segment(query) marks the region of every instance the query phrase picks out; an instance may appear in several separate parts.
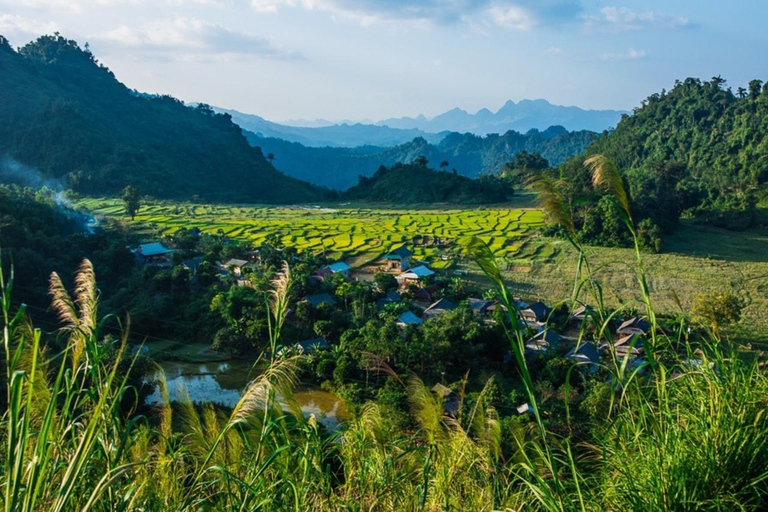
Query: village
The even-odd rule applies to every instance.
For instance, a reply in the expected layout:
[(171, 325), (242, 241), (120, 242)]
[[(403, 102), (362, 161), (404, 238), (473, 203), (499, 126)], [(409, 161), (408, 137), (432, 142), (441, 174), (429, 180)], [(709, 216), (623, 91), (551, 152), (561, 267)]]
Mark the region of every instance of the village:
[[(509, 313), (506, 307), (488, 289), (476, 294), (464, 289), (461, 278), (447, 275), (447, 271), (433, 270), (428, 262), (415, 259), (413, 251), (405, 244), (393, 248), (363, 268), (353, 269), (343, 261), (331, 261), (316, 265), (307, 278), (306, 294), (297, 298), (296, 307), (306, 307), (314, 311), (345, 310), (340, 303), (338, 291), (341, 285), (354, 283), (370, 290), (371, 306), (382, 315), (392, 315), (401, 330), (416, 329), (450, 311), (465, 308), (471, 312), (473, 317), (486, 324), (494, 324)], [(558, 357), (577, 365), (582, 372), (596, 372), (602, 358), (613, 354), (630, 368), (642, 368), (645, 354), (644, 339), (650, 335), (651, 325), (644, 317), (632, 316), (622, 319), (616, 318), (610, 322), (612, 344), (606, 343), (605, 336), (599, 337), (595, 311), (590, 305), (578, 303), (570, 310), (568, 305), (560, 304), (552, 307), (538, 299), (515, 297), (515, 306), (526, 359), (531, 361), (545, 356)], [(266, 264), (259, 249), (240, 249), (238, 256), (217, 261), (214, 268), (217, 286), (254, 287), (251, 276)], [(141, 244), (133, 250), (140, 263), (171, 270), (177, 250), (170, 241)], [(333, 349), (334, 342), (320, 335), (312, 338), (289, 341), (282, 351), (310, 354)], [(198, 255), (179, 262), (194, 283), (205, 258)], [(434, 388), (446, 401), (450, 394), (441, 383)], [(512, 364), (513, 354), (510, 349), (504, 357), (504, 364)], [(291, 321), (296, 309), (291, 307), (286, 321)], [(523, 404), (517, 412), (528, 412), (528, 404)], [(205, 236), (195, 230), (190, 234), (198, 238)], [(295, 261), (299, 261), (299, 255), (292, 255)]]

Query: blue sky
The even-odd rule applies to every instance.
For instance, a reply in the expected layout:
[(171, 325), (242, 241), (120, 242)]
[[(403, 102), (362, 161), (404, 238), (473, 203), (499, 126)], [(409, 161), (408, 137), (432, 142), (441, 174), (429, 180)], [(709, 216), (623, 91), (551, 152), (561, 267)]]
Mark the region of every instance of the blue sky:
[(83, 44), (87, 40), (95, 54), (128, 86), (146, 92), (171, 94), (185, 101), (200, 101), (255, 114), (277, 121), (296, 119), (364, 120), (422, 114), (432, 116), (457, 106), (472, 112), (484, 107), (496, 110), (507, 100), (544, 98), (554, 103), (592, 108), (631, 109), (647, 96), (673, 84), (676, 78), (722, 76), (736, 88), (754, 78), (768, 79), (768, 33), (763, 26), (768, 14), (768, 2), (756, 0), (604, 1), (580, 0), (17, 0), (0, 0), (0, 32), (18, 47), (40, 34), (56, 31)]

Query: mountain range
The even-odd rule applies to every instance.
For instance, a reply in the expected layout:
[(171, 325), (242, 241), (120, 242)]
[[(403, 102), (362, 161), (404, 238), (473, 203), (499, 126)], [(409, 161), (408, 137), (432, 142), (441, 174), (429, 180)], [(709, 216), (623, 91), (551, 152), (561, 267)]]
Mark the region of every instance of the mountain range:
[(495, 113), (485, 107), (473, 115), (463, 109), (456, 108), (430, 119), (422, 115), (415, 118), (407, 117), (386, 119), (375, 124), (402, 129), (415, 129), (435, 133), (446, 131), (484, 135), (495, 133), (504, 133), (510, 130), (525, 132), (532, 129), (543, 130), (551, 126), (561, 126), (568, 130), (587, 130), (600, 132), (616, 126), (623, 115), (630, 112), (613, 110), (586, 110), (578, 107), (554, 105), (543, 99), (536, 100), (508, 101)]
[[(415, 138), (420, 137), (433, 144), (439, 143), (448, 134), (454, 132), (478, 135), (504, 134), (510, 130), (523, 133), (533, 130), (545, 130), (552, 126), (560, 126), (570, 131), (586, 130), (600, 133), (617, 125), (625, 111), (607, 110), (585, 110), (578, 107), (554, 105), (543, 99), (515, 102), (509, 101), (495, 113), (483, 108), (475, 114), (456, 108), (430, 119), (422, 115), (415, 117), (392, 118), (376, 122), (330, 124), (327, 120), (295, 121), (285, 124), (269, 121), (259, 116), (222, 108), (212, 107), (217, 112), (229, 114), (235, 123), (262, 138), (276, 138), (310, 147), (350, 147), (369, 146), (390, 147), (409, 142)], [(297, 126), (300, 122), (307, 126)]]
[(458, 174), (472, 178), (484, 175), (497, 175), (507, 162), (511, 161), (521, 151), (540, 153), (552, 165), (559, 164), (569, 157), (580, 153), (599, 136), (596, 132), (585, 131), (570, 132), (561, 127), (551, 127), (543, 131), (533, 129), (524, 134), (510, 130), (503, 135), (491, 134), (483, 137), (467, 133), (449, 133), (436, 143), (419, 137), (393, 147), (362, 146), (357, 148), (311, 147), (277, 138), (265, 138), (250, 132), (244, 132), (249, 142), (255, 146), (260, 147), (263, 153), (274, 155), (274, 166), (289, 175), (319, 185), (341, 190), (356, 185), (360, 176), (369, 177), (381, 166), (391, 166), (397, 163), (409, 163), (421, 156), (426, 157), (433, 167), (438, 168), (443, 162), (447, 162), (446, 170), (456, 169)]

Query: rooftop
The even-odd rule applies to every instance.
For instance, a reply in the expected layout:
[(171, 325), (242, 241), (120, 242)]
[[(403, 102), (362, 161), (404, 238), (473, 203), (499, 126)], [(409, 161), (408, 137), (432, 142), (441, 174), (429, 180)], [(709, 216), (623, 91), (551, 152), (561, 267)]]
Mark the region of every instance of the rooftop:
[(147, 257), (163, 255), (175, 252), (173, 249), (169, 249), (159, 242), (152, 242), (154, 243), (141, 244), (138, 249), (138, 252), (143, 256)]

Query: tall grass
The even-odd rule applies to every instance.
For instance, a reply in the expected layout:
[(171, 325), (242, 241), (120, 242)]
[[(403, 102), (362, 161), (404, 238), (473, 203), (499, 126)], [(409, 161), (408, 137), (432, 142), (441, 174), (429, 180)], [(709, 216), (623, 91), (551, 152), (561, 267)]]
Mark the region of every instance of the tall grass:
[[(756, 361), (717, 341), (698, 340), (696, 345), (677, 343), (660, 329), (651, 338), (653, 361), (635, 369), (613, 355), (602, 365), (610, 391), (609, 402), (592, 427), (592, 435), (587, 441), (552, 432), (525, 357), (524, 338), (515, 303), (490, 250), (480, 239), (473, 239), (466, 248), (488, 276), (509, 314), (503, 324), (533, 412), (532, 428), (516, 427), (513, 453), (502, 454), (500, 418), (488, 399), (489, 384), (455, 415), (446, 415), (441, 399), (415, 376), (394, 376), (402, 384), (410, 405), (413, 429), (406, 431), (377, 403), (369, 403), (336, 434), (324, 433), (313, 417), (305, 418), (292, 398), (301, 359), (279, 350), (282, 324), (290, 302), (291, 274), (286, 265), (275, 280), (270, 297), (270, 345), (259, 366), (260, 371), (231, 412), (192, 403), (184, 394), (172, 405), (165, 380), (157, 382), (163, 400), (147, 419), (132, 412), (137, 393), (127, 384), (133, 361), (126, 348), (127, 333), (114, 345), (100, 335), (104, 322), (117, 320), (98, 317), (98, 296), (93, 267), (86, 261), (76, 276), (74, 293), (69, 294), (56, 274), (51, 279), (52, 306), (62, 321), (63, 350), (56, 354), (43, 346), (41, 332), (31, 327), (23, 307), (12, 306), (13, 273), (0, 273), (6, 405), (0, 426), (2, 504), (5, 510), (700, 510), (754, 510), (768, 508), (768, 379)], [(572, 302), (586, 298), (595, 305), (596, 338), (609, 339), (609, 323), (615, 313), (602, 307), (600, 286), (575, 235), (572, 242), (581, 252)], [(596, 186), (610, 192), (625, 209), (628, 226), (634, 236), (629, 199), (607, 160), (592, 160)], [(635, 261), (643, 308), (657, 326), (638, 248)], [(553, 211), (564, 206), (554, 194), (548, 208)]]

